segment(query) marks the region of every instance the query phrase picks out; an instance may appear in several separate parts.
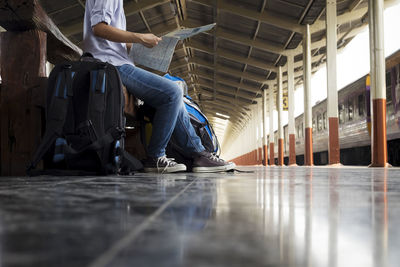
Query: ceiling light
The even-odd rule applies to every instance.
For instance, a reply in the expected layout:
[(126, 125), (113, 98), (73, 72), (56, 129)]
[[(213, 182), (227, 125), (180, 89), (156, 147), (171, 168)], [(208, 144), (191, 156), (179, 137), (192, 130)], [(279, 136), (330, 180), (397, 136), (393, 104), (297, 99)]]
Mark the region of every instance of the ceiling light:
[(227, 119), (231, 118), (230, 117), (230, 116), (223, 114), (217, 112), (216, 115), (223, 117)]

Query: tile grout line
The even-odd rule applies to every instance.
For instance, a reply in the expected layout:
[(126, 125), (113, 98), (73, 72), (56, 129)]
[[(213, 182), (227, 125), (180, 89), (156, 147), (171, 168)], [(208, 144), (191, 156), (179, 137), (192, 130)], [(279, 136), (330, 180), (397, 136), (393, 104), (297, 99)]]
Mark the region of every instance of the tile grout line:
[[(78, 179), (73, 180), (55, 181), (48, 181), (42, 182), (47, 185), (54, 186), (60, 185), (77, 183), (90, 181), (98, 179), (107, 176), (97, 176), (95, 177), (90, 177)], [(44, 185), (42, 184), (32, 184), (33, 180), (27, 180), (32, 183), (28, 185), (34, 187), (40, 187)], [(112, 176), (111, 178), (113, 178)]]
[(165, 203), (146, 219), (137, 227), (136, 227), (131, 231), (126, 236), (119, 240), (115, 243), (105, 252), (99, 257), (87, 266), (89, 267), (103, 267), (110, 263), (115, 256), (123, 249), (125, 248), (137, 238), (139, 234), (145, 230), (150, 223), (154, 221), (165, 209), (185, 192), (197, 179), (197, 178), (189, 184), (171, 199)]

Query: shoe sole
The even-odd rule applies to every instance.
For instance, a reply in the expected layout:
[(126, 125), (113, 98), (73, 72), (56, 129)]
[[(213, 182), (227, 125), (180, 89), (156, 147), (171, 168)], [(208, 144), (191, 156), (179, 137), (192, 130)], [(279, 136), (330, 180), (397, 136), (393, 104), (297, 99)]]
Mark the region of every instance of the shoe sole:
[(209, 167), (194, 167), (192, 168), (192, 172), (199, 173), (210, 173), (223, 172), (231, 170), (235, 168), (237, 166), (234, 164), (230, 164), (228, 165), (221, 166)]
[(174, 167), (168, 167), (168, 168), (164, 170), (161, 168), (144, 168), (144, 172), (149, 173), (171, 173), (182, 172), (187, 170), (186, 166), (178, 166)]

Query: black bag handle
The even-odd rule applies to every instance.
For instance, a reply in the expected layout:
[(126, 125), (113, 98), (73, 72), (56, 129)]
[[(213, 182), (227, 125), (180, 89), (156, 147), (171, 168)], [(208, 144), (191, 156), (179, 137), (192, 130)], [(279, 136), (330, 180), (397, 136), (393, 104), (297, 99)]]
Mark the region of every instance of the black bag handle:
[(94, 58), (93, 54), (92, 54), (89, 52), (84, 52), (81, 56), (80, 58), (81, 62), (83, 58), (87, 57)]
[(84, 52), (80, 58), (79, 61), (92, 62), (100, 62), (102, 61), (96, 58), (89, 52)]

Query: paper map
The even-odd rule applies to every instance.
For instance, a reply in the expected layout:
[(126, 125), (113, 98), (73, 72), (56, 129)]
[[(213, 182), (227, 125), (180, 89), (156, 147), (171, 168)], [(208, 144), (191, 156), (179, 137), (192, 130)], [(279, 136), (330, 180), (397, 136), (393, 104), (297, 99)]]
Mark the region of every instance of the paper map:
[(133, 43), (131, 50), (129, 54), (129, 58), (136, 64), (144, 66), (163, 72), (167, 72), (168, 70), (178, 41), (191, 37), (199, 33), (212, 29), (216, 25), (215, 23), (195, 28), (190, 28), (180, 29), (167, 34), (162, 37), (162, 41), (159, 42), (158, 45), (152, 48), (148, 48), (142, 45), (137, 43)]

